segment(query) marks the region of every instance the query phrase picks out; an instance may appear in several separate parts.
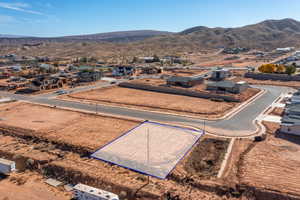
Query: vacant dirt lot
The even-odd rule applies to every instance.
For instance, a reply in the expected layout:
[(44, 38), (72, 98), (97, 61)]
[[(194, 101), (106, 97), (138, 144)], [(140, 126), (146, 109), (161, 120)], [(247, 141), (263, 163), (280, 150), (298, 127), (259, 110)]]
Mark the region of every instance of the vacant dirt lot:
[[(36, 138), (27, 138), (23, 139), (18, 137), (18, 135), (12, 136), (0, 136), (0, 157), (3, 157), (14, 160), (23, 157), (26, 159), (18, 159), (23, 161), (25, 166), (40, 173), (44, 176), (48, 176), (59, 179), (67, 183), (75, 184), (79, 182), (83, 183), (119, 194), (122, 191), (126, 191), (129, 196), (134, 194), (136, 190), (146, 183), (147, 177), (141, 174), (113, 165), (86, 157), (83, 157), (76, 153), (59, 148), (59, 146), (46, 142), (36, 142)], [(140, 195), (150, 194), (157, 196), (139, 199), (158, 199), (158, 197), (168, 192), (172, 194), (173, 197), (177, 195), (184, 200), (196, 199), (199, 197), (204, 200), (214, 200), (227, 199), (217, 195), (213, 192), (182, 184), (181, 180), (173, 180), (172, 178), (164, 180), (150, 178), (150, 184), (139, 192)], [(38, 186), (36, 187), (28, 180), (25, 185), (22, 178), (20, 179), (23, 184), (17, 187), (4, 181), (4, 186), (8, 186), (14, 190), (20, 187), (20, 191), (28, 193), (33, 196), (27, 196), (34, 200), (37, 193), (36, 188), (40, 189), (44, 194), (40, 197), (46, 200), (50, 198), (44, 188), (44, 183), (38, 180), (34, 182)], [(52, 199), (64, 200), (64, 196), (60, 197), (60, 192), (52, 189), (53, 194)], [(214, 188), (214, 185), (209, 182), (207, 183), (201, 178), (201, 184), (207, 184)], [(33, 177), (27, 170), (22, 177)], [(180, 179), (184, 179), (186, 176), (180, 176)], [(0, 181), (0, 191), (3, 188)], [(11, 193), (6, 195), (11, 199), (10, 197)], [(129, 197), (126, 199), (134, 199)], [(31, 186), (34, 188), (29, 188)]]
[(210, 138), (205, 138), (196, 146), (190, 154), (185, 164), (185, 169), (190, 175), (197, 176), (200, 178), (207, 178), (216, 177), (221, 166), (221, 164), (224, 158), (229, 142), (228, 140), (222, 140)]
[(221, 102), (216, 102), (206, 99), (197, 98), (153, 92), (131, 89), (124, 88), (118, 87), (114, 87), (110, 88), (104, 88), (96, 90), (74, 94), (62, 97), (71, 100), (89, 100), (94, 102), (98, 102), (124, 106), (143, 109), (161, 111), (166, 111), (176, 113), (193, 114), (205, 116), (222, 116), (226, 112), (233, 108), (237, 104), (233, 103)]
[[(116, 86), (117, 87), (103, 88), (69, 95), (61, 96), (59, 98), (76, 101), (84, 101), (112, 105), (123, 106), (131, 108), (136, 108), (154, 111), (158, 111), (198, 116), (210, 118), (214, 118), (222, 116), (241, 103), (225, 102), (217, 102), (207, 99), (191, 97), (161, 93), (120, 87)], [(236, 97), (244, 101), (250, 98), (259, 92), (258, 89), (251, 88), (246, 91)], [(159, 79), (150, 79), (148, 80), (138, 80), (137, 82), (145, 83), (153, 85), (160, 85), (164, 84), (164, 81)], [(204, 91), (204, 84), (191, 88), (191, 90), (198, 91)]]
[(139, 123), (135, 122), (116, 118), (85, 114), (73, 111), (69, 111), (25, 103), (12, 103), (5, 105), (1, 105), (0, 110), (0, 116), (3, 120), (0, 121), (0, 126), (7, 126), (20, 128), (28, 130), (33, 130), (34, 135), (51, 141), (55, 141), (72, 145), (84, 147), (92, 150), (98, 148), (119, 136)]
[(0, 200), (38, 200), (70, 200), (72, 196), (71, 193), (63, 192), (56, 188), (50, 186), (44, 183), (44, 179), (36, 173), (27, 172), (27, 173), (18, 174), (14, 174), (4, 180), (0, 180)]
[(245, 156), (244, 164), (242, 168), (242, 174), (241, 179), (242, 183), (259, 188), (262, 188), (274, 191), (278, 191), (284, 193), (298, 195), (300, 194), (300, 159), (299, 155), (300, 151), (300, 137), (290, 136), (286, 134), (275, 137), (275, 131), (279, 128), (278, 124), (268, 122), (266, 123), (268, 135), (267, 140), (256, 144), (252, 150)]
[(237, 78), (235, 78), (234, 81), (245, 81), (249, 83), (249, 84), (258, 85), (271, 85), (278, 86), (295, 87), (300, 87), (300, 82), (298, 81), (280, 81), (264, 80), (257, 80), (249, 78), (239, 77)]

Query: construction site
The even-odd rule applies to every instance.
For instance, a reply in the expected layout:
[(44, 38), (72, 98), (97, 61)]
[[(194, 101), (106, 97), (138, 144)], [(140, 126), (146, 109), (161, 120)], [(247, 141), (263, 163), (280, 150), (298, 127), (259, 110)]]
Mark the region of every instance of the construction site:
[[(2, 158), (16, 161), (17, 172), (0, 182), (0, 190), (4, 197), (11, 198), (11, 189), (18, 188), (25, 192), (35, 185), (39, 185), (40, 190), (32, 190), (28, 198), (37, 199), (41, 192), (44, 199), (70, 199), (72, 193), (61, 186), (53, 187), (44, 183), (46, 179), (53, 178), (65, 184), (72, 184), (82, 183), (118, 194), (121, 199), (199, 199), (254, 199), (295, 199), (299, 193), (298, 172), (300, 162), (296, 155), (300, 149), (296, 144), (276, 138), (275, 133), (278, 127), (267, 124), (268, 139), (260, 143), (256, 143), (251, 139), (229, 139), (205, 135), (203, 130), (189, 127), (179, 127), (125, 118), (92, 113), (86, 113), (41, 105), (19, 102), (1, 104), (0, 139), (0, 154)], [(278, 171), (285, 168), (281, 175), (286, 178), (273, 182), (278, 175)], [(15, 193), (14, 199), (23, 199), (22, 193)], [(111, 161), (112, 157), (106, 155), (112, 155), (121, 159)], [(173, 144), (173, 148), (164, 148)], [(284, 154), (281, 161), (277, 159)], [(159, 135), (160, 131), (166, 134)], [(137, 149), (141, 150), (133, 154)], [(264, 174), (267, 169), (268, 175)]]
[[(143, 79), (139, 80), (130, 81), (130, 86), (123, 84), (117, 86), (109, 87), (60, 96), (61, 99), (75, 101), (92, 103), (97, 104), (111, 105), (153, 111), (204, 117), (210, 119), (218, 118), (224, 116), (235, 108), (259, 94), (261, 90), (254, 88), (250, 88), (240, 94), (222, 93), (221, 94), (206, 90), (206, 85), (204, 84), (197, 85), (190, 88), (183, 88), (179, 86), (166, 86), (166, 81), (162, 79)], [(164, 89), (175, 89), (175, 92), (170, 92), (166, 91), (160, 92), (150, 89), (134, 88), (137, 86), (152, 86)], [(186, 95), (176, 94), (177, 90), (189, 93)], [(200, 98), (190, 95), (189, 92), (200, 94)]]
[[(10, 103), (6, 105), (1, 105), (1, 116), (6, 116), (1, 122), (1, 136), (0, 144), (1, 148), (0, 153), (2, 157), (16, 161), (16, 165), (19, 172), (25, 171), (27, 173), (13, 176), (26, 178), (26, 174), (37, 173), (46, 177), (52, 177), (68, 183), (73, 183), (80, 182), (120, 194), (122, 192), (127, 196), (133, 198), (135, 192), (146, 182), (147, 176), (141, 174), (121, 167), (89, 158), (90, 154), (119, 136), (142, 122), (137, 121), (99, 115), (82, 113), (37, 105), (33, 105), (25, 103)], [(137, 195), (143, 198), (156, 199), (175, 189), (179, 193), (184, 194), (187, 186), (177, 184), (179, 175), (175, 171), (165, 180), (152, 178), (148, 186), (142, 189)], [(195, 190), (194, 195), (198, 195), (209, 198), (212, 196), (206, 192)], [(184, 162), (180, 162), (176, 168), (180, 169), (180, 173), (186, 172)], [(211, 178), (215, 177), (217, 169), (209, 177)], [(0, 182), (0, 189), (5, 186), (4, 182)], [(193, 168), (193, 165), (189, 165), (188, 169)], [(24, 184), (31, 184), (24, 180)], [(218, 163), (223, 159), (219, 158)], [(42, 113), (48, 113), (44, 116)], [(196, 157), (191, 155), (192, 158)]]
[(32, 95), (14, 94), (10, 92), (1, 93), (0, 114), (0, 158), (15, 166), (15, 170), (0, 177), (0, 193), (4, 200), (43, 199), (68, 200), (73, 198), (77, 185), (81, 184), (115, 194), (122, 200), (136, 199), (187, 200), (193, 199), (214, 200), (263, 200), (267, 199), (290, 200), (300, 200), (299, 170), (300, 164), (299, 155), (299, 138), (279, 133), (281, 124), (263, 121), (261, 115), (266, 113), (281, 118), (285, 112), (284, 107), (273, 107), (274, 102), (284, 104), (288, 102), (281, 95), (288, 93), (289, 89), (281, 86), (292, 86), (294, 82), (282, 82), (270, 80), (258, 80), (244, 77), (250, 68), (223, 68), (217, 67), (209, 69), (192, 68), (171, 68), (157, 73), (144, 75), (138, 78), (119, 77), (115, 79), (111, 77), (74, 89), (65, 89), (66, 93), (59, 94), (56, 87)]

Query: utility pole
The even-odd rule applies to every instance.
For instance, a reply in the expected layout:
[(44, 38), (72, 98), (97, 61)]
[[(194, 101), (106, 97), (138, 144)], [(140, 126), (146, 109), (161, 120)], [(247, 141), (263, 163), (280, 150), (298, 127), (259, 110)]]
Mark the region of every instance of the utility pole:
[[(149, 168), (150, 158), (150, 139), (149, 128), (147, 128), (147, 165)], [(150, 182), (150, 177), (148, 174), (147, 183), (148, 185)]]
[[(150, 141), (149, 128), (147, 128), (147, 135), (146, 137), (147, 141), (147, 145), (146, 149), (147, 147), (146, 151), (147, 151), (146, 153), (147, 167), (149, 167), (150, 159)], [(142, 189), (148, 185), (149, 185), (150, 181), (150, 175), (147, 175), (147, 182), (142, 186), (138, 189), (136, 191), (134, 194), (134, 196), (136, 196), (138, 192), (142, 190)]]

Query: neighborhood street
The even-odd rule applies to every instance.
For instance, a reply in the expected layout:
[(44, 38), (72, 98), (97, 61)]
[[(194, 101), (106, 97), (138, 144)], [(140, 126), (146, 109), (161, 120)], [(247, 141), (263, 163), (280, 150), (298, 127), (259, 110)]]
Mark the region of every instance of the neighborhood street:
[(267, 91), (264, 94), (234, 115), (228, 118), (220, 120), (212, 121), (175, 115), (170, 114), (147, 111), (104, 105), (89, 104), (85, 103), (67, 101), (58, 99), (48, 98), (52, 96), (29, 96), (17, 94), (12, 94), (8, 92), (0, 92), (0, 96), (9, 97), (18, 100), (47, 105), (71, 109), (77, 109), (85, 111), (96, 112), (127, 117), (170, 123), (174, 123), (194, 126), (201, 129), (206, 129), (210, 133), (225, 136), (235, 136), (244, 137), (253, 134), (257, 128), (253, 121), (283, 93), (287, 93), (289, 89), (285, 87), (271, 86), (253, 86)]

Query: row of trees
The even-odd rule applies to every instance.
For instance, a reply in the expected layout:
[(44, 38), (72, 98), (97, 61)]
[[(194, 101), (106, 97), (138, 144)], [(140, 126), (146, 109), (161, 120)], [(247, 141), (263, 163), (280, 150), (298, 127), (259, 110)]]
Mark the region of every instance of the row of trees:
[(296, 71), (296, 67), (294, 65), (284, 66), (286, 65), (272, 64), (265, 64), (261, 65), (258, 69), (260, 72), (265, 73), (273, 73), (286, 74), (291, 75), (295, 73)]

